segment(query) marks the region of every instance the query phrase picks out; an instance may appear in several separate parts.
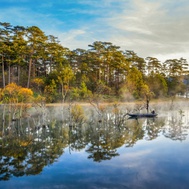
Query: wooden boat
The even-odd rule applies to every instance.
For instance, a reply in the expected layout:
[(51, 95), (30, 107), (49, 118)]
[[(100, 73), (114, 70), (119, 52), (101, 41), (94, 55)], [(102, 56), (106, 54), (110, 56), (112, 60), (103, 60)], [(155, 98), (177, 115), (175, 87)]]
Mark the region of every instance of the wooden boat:
[(137, 113), (135, 113), (131, 114), (133, 113), (128, 113), (128, 115), (132, 118), (153, 118), (157, 116), (157, 114), (155, 113), (141, 113), (143, 114)]

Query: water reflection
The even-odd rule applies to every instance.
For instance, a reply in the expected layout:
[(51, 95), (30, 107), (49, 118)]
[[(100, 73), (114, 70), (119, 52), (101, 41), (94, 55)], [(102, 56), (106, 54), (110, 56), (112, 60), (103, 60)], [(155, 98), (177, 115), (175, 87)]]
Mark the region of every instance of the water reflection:
[(42, 171), (44, 166), (51, 164), (61, 155), (63, 154), (63, 149), (68, 145), (64, 141), (60, 135), (60, 131), (59, 127), (53, 128), (42, 125), (41, 127), (32, 125), (28, 119), (24, 120), (19, 119), (11, 123), (2, 133), (1, 140), (0, 165), (1, 167), (0, 180), (8, 180), (12, 175), (17, 177), (27, 175), (34, 175), (38, 174)]
[[(189, 125), (186, 118), (187, 118), (187, 115), (185, 115), (185, 112), (184, 112), (181, 110), (178, 111), (180, 112), (172, 112), (168, 117), (163, 130), (163, 133), (165, 137), (170, 138), (173, 140), (177, 140), (181, 141), (185, 140), (188, 134)], [(187, 112), (186, 113), (187, 114)]]
[(154, 140), (161, 134), (173, 140), (185, 140), (187, 135), (188, 127), (187, 117), (183, 115), (183, 112), (171, 112), (165, 117), (142, 119), (128, 119), (123, 111), (114, 108), (113, 109), (103, 110), (99, 116), (99, 114), (95, 115), (94, 112), (86, 119), (83, 118), (79, 120), (75, 118), (73, 119), (69, 117), (65, 120), (52, 117), (52, 110), (48, 109), (44, 113), (13, 120), (8, 112), (6, 114), (2, 110), (2, 121), (0, 127), (0, 144), (1, 148), (0, 153), (0, 180), (9, 180), (12, 176), (17, 177), (33, 175), (36, 175), (42, 172), (44, 167), (53, 163), (64, 153), (64, 149), (68, 148), (70, 153), (83, 150), (88, 154), (88, 159), (91, 159), (95, 162), (100, 162), (111, 159), (120, 155), (117, 150), (121, 147), (133, 147), (139, 140)]

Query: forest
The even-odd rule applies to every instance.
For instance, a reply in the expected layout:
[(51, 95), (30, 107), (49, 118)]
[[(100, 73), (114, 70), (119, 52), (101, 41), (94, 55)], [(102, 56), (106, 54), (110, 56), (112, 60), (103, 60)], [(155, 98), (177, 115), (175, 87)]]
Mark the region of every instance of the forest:
[(40, 100), (48, 103), (78, 101), (87, 101), (91, 99), (96, 99), (108, 102), (115, 101), (128, 101), (146, 99), (148, 100), (162, 98), (173, 97), (179, 94), (187, 94), (189, 86), (189, 73), (187, 60), (183, 58), (177, 59), (169, 59), (164, 62), (160, 62), (156, 57), (148, 57), (144, 58), (140, 57), (132, 50), (123, 50), (118, 46), (114, 45), (110, 42), (106, 42), (96, 41), (88, 45), (88, 49), (84, 49), (78, 48), (74, 50), (62, 46), (58, 38), (52, 35), (47, 35), (39, 28), (35, 26), (26, 27), (20, 26), (13, 26), (9, 23), (4, 22), (0, 22), (0, 93), (1, 103), (29, 102), (28, 101)]

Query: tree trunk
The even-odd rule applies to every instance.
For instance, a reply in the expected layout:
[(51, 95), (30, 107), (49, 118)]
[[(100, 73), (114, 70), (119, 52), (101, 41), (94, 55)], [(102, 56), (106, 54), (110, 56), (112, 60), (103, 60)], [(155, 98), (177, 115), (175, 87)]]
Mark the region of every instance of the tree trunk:
[(35, 72), (36, 66), (36, 60), (33, 60), (31, 66), (31, 74), (29, 74), (33, 77), (31, 78), (35, 78), (36, 74), (36, 70)]
[(44, 73), (43, 73), (46, 78), (46, 62), (47, 61), (43, 60), (44, 69)]
[(2, 54), (2, 76), (3, 84), (3, 88), (5, 88), (5, 77), (4, 64), (4, 56)]
[(32, 58), (30, 58), (29, 62), (28, 75), (27, 88), (31, 87), (30, 86), (31, 73), (32, 63)]
[(17, 83), (19, 86), (20, 82), (20, 65), (18, 65), (17, 70), (17, 75), (18, 73), (17, 78)]
[(8, 84), (10, 84), (11, 80), (11, 71), (10, 62), (8, 65)]
[(52, 71), (52, 57), (51, 55), (50, 62), (50, 74)]
[(149, 99), (146, 100), (146, 105), (147, 113), (149, 113)]

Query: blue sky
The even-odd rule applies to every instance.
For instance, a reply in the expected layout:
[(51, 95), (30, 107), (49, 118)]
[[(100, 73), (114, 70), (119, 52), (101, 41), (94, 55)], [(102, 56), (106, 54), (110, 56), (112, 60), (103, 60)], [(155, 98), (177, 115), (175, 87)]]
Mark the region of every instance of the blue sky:
[(88, 49), (88, 45), (93, 43), (95, 41), (102, 41), (111, 42), (115, 45), (120, 46), (122, 50), (132, 50), (142, 57), (153, 56), (163, 61), (170, 58), (185, 58), (189, 61), (189, 0), (102, 0), (0, 0), (0, 22), (8, 22), (15, 26), (16, 25), (29, 26), (37, 26), (44, 31), (46, 35), (52, 34), (58, 38), (63, 46), (71, 49), (72, 50), (78, 48)]

